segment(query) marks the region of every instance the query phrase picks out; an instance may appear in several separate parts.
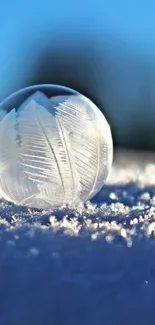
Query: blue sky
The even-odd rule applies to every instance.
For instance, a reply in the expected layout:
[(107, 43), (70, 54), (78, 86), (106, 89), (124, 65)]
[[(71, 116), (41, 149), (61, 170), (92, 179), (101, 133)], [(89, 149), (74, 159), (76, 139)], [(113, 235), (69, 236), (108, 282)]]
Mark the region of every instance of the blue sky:
[(71, 42), (73, 47), (78, 41), (80, 47), (80, 39), (88, 39), (94, 49), (101, 56), (108, 52), (110, 56), (114, 57), (114, 51), (118, 53), (124, 50), (131, 52), (135, 55), (148, 56), (154, 66), (155, 62), (155, 1), (149, 1), (132, 0), (128, 1), (118, 1), (114, 0), (108, 1), (97, 0), (85, 1), (80, 0), (76, 1), (66, 0), (51, 1), (47, 0), (41, 1), (32, 0), (22, 1), (18, 0), (10, 1), (2, 1), (0, 5), (0, 41), (1, 47), (0, 58), (1, 86), (0, 99), (29, 81), (30, 74), (35, 70), (36, 61), (42, 54), (45, 48), (55, 48), (65, 42)]
[[(127, 119), (128, 123), (127, 137), (131, 137), (130, 131), (134, 118), (135, 123), (139, 123), (139, 117), (142, 99), (140, 93), (144, 86), (149, 94), (150, 106), (147, 116), (149, 126), (155, 102), (154, 90), (155, 72), (155, 1), (133, 0), (128, 1), (118, 0), (103, 1), (105, 0), (78, 1), (64, 0), (51, 1), (47, 0), (42, 1), (30, 0), (24, 1), (16, 0), (2, 1), (0, 7), (0, 101), (14, 91), (31, 84), (48, 82), (64, 84), (81, 91), (92, 99), (104, 110), (112, 125), (114, 120), (116, 125), (122, 125)], [(117, 129), (119, 139), (123, 136), (122, 130)], [(141, 128), (143, 128), (143, 119), (141, 119)], [(152, 129), (155, 127), (152, 122)]]

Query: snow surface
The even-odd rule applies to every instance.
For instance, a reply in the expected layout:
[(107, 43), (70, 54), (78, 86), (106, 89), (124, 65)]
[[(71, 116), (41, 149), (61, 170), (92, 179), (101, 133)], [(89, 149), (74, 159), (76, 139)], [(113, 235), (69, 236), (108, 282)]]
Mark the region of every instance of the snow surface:
[(117, 325), (133, 325), (154, 324), (155, 318), (155, 207), (155, 154), (125, 151), (115, 153), (114, 165), (106, 185), (95, 198), (84, 206), (80, 206), (76, 211), (65, 208), (60, 211), (42, 211), (20, 207), (4, 201), (0, 201), (0, 325), (57, 325), (61, 324), (74, 325), (92, 325), (96, 324)]

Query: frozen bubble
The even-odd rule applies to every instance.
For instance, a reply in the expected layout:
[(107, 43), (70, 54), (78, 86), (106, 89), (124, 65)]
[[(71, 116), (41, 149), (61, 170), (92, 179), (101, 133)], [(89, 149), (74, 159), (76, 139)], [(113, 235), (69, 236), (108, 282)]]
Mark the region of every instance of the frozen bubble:
[(112, 162), (112, 139), (109, 126), (105, 118), (98, 108), (89, 99), (73, 90), (64, 87), (52, 85), (42, 85), (24, 89), (6, 99), (1, 105), (0, 110), (5, 113), (0, 122), (0, 194), (3, 198), (16, 204), (39, 208), (57, 208), (67, 205), (76, 205), (93, 197), (102, 187), (108, 175)]

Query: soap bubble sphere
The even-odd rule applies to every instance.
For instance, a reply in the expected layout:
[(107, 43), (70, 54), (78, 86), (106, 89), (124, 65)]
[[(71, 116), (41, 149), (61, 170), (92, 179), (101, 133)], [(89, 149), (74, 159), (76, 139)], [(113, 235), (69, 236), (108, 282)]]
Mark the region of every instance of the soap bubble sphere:
[(16, 204), (45, 209), (50, 208), (54, 209), (59, 208), (65, 205), (73, 206), (92, 198), (102, 187), (108, 175), (112, 162), (113, 149), (110, 128), (105, 118), (98, 108), (87, 98), (74, 90), (68, 88), (55, 85), (41, 85), (26, 88), (12, 95), (2, 102), (0, 106), (0, 196), (3, 198)]

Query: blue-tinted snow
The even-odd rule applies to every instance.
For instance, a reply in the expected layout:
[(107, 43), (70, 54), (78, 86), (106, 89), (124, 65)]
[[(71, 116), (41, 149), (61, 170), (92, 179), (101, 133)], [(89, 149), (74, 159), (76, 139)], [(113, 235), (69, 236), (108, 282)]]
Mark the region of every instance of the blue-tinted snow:
[(155, 155), (129, 152), (116, 153), (114, 165), (107, 184), (94, 200), (75, 211), (66, 209), (59, 211), (39, 211), (15, 206), (9, 202), (0, 201), (0, 325), (85, 325), (104, 324), (109, 325), (154, 324), (155, 318), (155, 202)]

